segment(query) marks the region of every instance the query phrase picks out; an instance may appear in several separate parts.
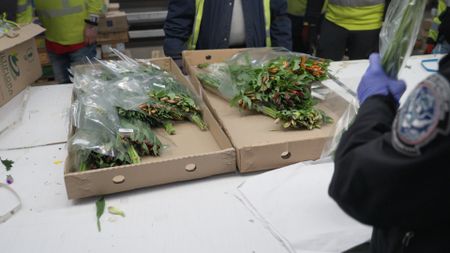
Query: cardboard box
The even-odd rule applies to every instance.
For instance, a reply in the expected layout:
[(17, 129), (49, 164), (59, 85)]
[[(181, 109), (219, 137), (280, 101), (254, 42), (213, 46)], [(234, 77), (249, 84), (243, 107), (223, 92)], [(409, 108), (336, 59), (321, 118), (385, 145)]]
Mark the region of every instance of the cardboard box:
[(128, 31), (123, 32), (105, 33), (99, 33), (97, 36), (97, 42), (99, 45), (108, 44), (112, 44), (125, 43), (129, 41), (129, 38)]
[(120, 7), (120, 4), (118, 3), (110, 3), (106, 6), (108, 6), (107, 8), (109, 12), (114, 11), (119, 11)]
[(104, 15), (100, 16), (98, 23), (98, 32), (101, 33), (124, 32), (128, 31), (129, 28), (126, 13), (122, 11), (110, 11), (112, 12), (108, 12)]
[[(207, 62), (211, 63), (224, 61), (244, 49), (226, 49), (224, 50), (209, 50), (187, 51), (183, 51), (183, 60), (185, 69), (189, 74), (192, 83), (201, 94), (205, 102), (213, 113), (229, 137), (237, 152), (237, 161), (240, 172), (251, 172), (272, 169), (307, 160), (314, 160), (319, 158), (326, 143), (334, 134), (335, 124), (325, 125), (321, 129), (307, 130), (284, 130), (269, 117), (259, 114), (248, 112), (241, 113), (238, 108), (231, 107), (227, 101), (211, 92), (203, 89), (196, 75), (197, 67), (198, 64)], [(349, 104), (341, 97), (337, 95), (320, 103), (319, 107), (323, 110), (337, 122), (340, 117)]]
[[(170, 147), (159, 157), (144, 157), (141, 164), (123, 166), (80, 172), (71, 172), (72, 157), (66, 158), (64, 177), (69, 200), (92, 196), (126, 191), (139, 188), (195, 179), (236, 171), (236, 153), (222, 129), (206, 106), (202, 104), (203, 117), (209, 127), (209, 131), (202, 131), (194, 124), (190, 122), (175, 123), (176, 135), (170, 136), (164, 133), (162, 129), (157, 129), (161, 135), (165, 136), (161, 141)], [(188, 87), (193, 88), (170, 57), (151, 60), (156, 64), (175, 75), (180, 82)]]
[(6, 103), (21, 91), (38, 79), (42, 75), (42, 71), (39, 57), (34, 39), (34, 37), (45, 30), (41, 27), (34, 24), (30, 24), (23, 27), (19, 31), (19, 36), (12, 38), (6, 37), (0, 38), (0, 106)]

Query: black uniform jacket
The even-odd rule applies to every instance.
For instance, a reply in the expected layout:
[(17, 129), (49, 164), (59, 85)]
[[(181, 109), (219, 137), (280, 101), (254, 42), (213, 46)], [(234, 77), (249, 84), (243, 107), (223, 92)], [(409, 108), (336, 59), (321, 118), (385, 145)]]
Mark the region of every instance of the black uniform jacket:
[(450, 252), (450, 86), (448, 81), (450, 77), (450, 59), (447, 55), (440, 63), (439, 74), (432, 75), (417, 85), (397, 113), (397, 107), (392, 97), (377, 95), (368, 98), (361, 106), (353, 123), (343, 135), (335, 154), (335, 170), (329, 189), (329, 194), (345, 212), (359, 221), (374, 226), (371, 246), (372, 252), (387, 253), (391, 252), (438, 253)]

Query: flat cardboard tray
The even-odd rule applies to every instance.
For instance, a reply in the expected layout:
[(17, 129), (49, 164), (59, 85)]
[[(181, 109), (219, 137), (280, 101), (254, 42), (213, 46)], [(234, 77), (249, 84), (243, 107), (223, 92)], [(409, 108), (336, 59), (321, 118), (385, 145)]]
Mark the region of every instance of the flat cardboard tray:
[[(209, 127), (209, 131), (201, 131), (195, 124), (188, 122), (175, 124), (176, 135), (169, 136), (158, 128), (163, 144), (169, 145), (160, 157), (145, 157), (140, 164), (122, 166), (79, 172), (72, 172), (72, 157), (68, 156), (65, 165), (64, 179), (69, 199), (74, 199), (121, 192), (151, 186), (202, 178), (236, 171), (236, 153), (226, 135), (207, 107), (202, 104), (203, 117)], [(180, 82), (192, 89), (191, 85), (171, 58), (160, 58), (150, 60), (159, 66), (175, 75)]]
[(203, 88), (196, 75), (198, 69), (197, 65), (203, 63), (210, 63), (223, 62), (244, 49), (225, 49), (221, 50), (209, 50), (183, 51), (183, 61), (184, 67), (197, 91), (201, 94), (204, 100), (230, 139), (237, 152), (237, 159), (239, 171), (244, 173), (278, 168), (306, 160), (314, 160), (319, 158), (326, 144), (334, 135), (336, 123), (344, 112), (348, 105), (347, 101), (338, 95), (330, 96), (325, 100), (318, 104), (318, 107), (332, 117), (335, 123), (324, 126), (320, 129), (308, 130), (284, 130), (270, 118), (264, 115), (248, 112), (240, 112), (238, 108), (231, 107), (228, 102), (219, 96)]

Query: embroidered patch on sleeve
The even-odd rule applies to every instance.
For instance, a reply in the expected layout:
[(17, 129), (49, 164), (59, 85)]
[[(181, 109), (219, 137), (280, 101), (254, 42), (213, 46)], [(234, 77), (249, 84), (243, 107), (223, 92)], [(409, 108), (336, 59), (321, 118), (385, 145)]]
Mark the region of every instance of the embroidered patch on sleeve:
[(446, 79), (439, 74), (434, 74), (420, 83), (412, 92), (404, 105), (399, 111), (393, 124), (393, 137), (392, 142), (395, 149), (407, 155), (416, 156), (421, 154), (421, 149), (433, 140), (439, 134), (448, 135), (450, 128), (449, 116), (450, 96), (450, 85)]

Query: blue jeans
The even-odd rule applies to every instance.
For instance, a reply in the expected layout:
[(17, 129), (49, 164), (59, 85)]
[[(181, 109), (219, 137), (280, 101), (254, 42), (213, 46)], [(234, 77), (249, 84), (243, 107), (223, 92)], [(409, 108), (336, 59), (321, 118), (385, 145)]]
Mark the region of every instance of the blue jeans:
[(446, 54), (450, 52), (450, 44), (448, 42), (444, 41), (445, 42), (438, 43), (435, 47), (432, 52), (434, 54)]
[(94, 58), (96, 55), (96, 45), (92, 44), (84, 47), (74, 52), (63, 54), (57, 54), (50, 52), (48, 52), (54, 74), (55, 80), (60, 84), (71, 83), (70, 77), (68, 69), (69, 69), (71, 65), (82, 63), (85, 63), (86, 57), (90, 59)]

